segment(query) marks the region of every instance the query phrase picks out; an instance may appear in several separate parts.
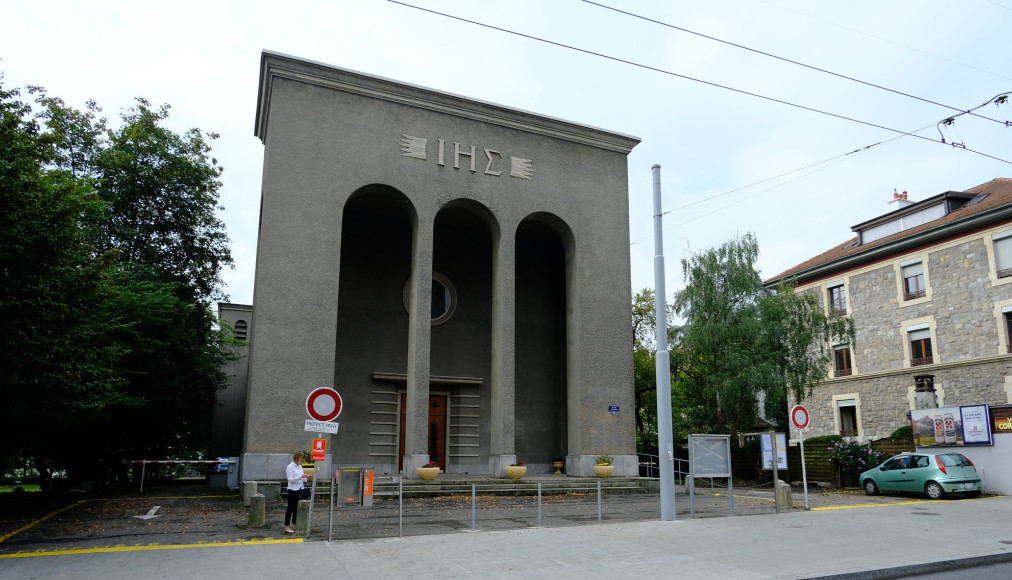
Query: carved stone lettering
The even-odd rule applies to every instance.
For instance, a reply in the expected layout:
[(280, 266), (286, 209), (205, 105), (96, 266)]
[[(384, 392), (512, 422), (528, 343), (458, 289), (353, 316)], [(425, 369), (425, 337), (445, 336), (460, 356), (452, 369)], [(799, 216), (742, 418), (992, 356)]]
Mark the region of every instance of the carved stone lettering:
[[(428, 139), (423, 137), (401, 134), (400, 148), (401, 156), (427, 161), (427, 147)], [(476, 152), (478, 147), (474, 145), (464, 145), (458, 142), (453, 142), (453, 169), (461, 169), (461, 157), (469, 157), (468, 171), (477, 172), (476, 165)], [(489, 148), (482, 148), (486, 161), (483, 174), (500, 178), (503, 174), (502, 168), (505, 157), (500, 150)], [(510, 165), (508, 176), (523, 179), (532, 180), (534, 172), (534, 160), (510, 156), (509, 161)], [(440, 166), (446, 166), (446, 140), (437, 137), (437, 148), (436, 163)]]
[(484, 173), (488, 175), (499, 176), (501, 175), (501, 171), (492, 171), (491, 169), (493, 161), (493, 154), (501, 158), (502, 158), (501, 152), (485, 148), (484, 151), (488, 162)]
[(470, 165), (469, 169), (472, 173), (476, 171), (475, 164), (475, 156), (476, 146), (471, 146), (469, 152), (462, 152), (461, 149), (460, 144), (455, 142), (454, 145), (454, 168), (459, 170), (459, 162), (462, 155), (470, 157)]

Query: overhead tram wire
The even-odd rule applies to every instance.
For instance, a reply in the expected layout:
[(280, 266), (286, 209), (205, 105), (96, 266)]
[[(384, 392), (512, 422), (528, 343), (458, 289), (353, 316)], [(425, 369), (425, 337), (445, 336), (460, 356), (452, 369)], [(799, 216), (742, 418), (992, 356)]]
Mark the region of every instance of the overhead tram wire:
[(938, 106), (965, 114), (970, 114), (976, 117), (1004, 125), (1006, 122), (971, 112), (984, 106), (966, 110), (941, 103), (842, 74), (763, 51), (701, 33), (675, 25), (613, 7), (590, 0), (581, 0), (582, 2), (628, 16), (727, 45), (795, 65), (888, 92)]
[[(759, 0), (759, 1), (771, 6), (814, 20), (834, 26), (883, 42), (954, 64), (1006, 80), (1012, 80), (1011, 77), (964, 63), (942, 56), (896, 42), (888, 38), (878, 36), (846, 26), (796, 10), (777, 4), (768, 0)], [(991, 0), (985, 0), (997, 5), (1002, 6)]]
[[(902, 138), (905, 135), (898, 135), (889, 139), (868, 145), (837, 156), (743, 186), (665, 211), (662, 215), (674, 212), (703, 203), (777, 179), (815, 167), (819, 167), (799, 176), (722, 206), (664, 229), (665, 232), (674, 229), (763, 194), (808, 176), (849, 159), (853, 155), (866, 152), (876, 146), (885, 144)], [(629, 243), (631, 246), (653, 238), (652, 234)], [(933, 127), (930, 125), (917, 130), (921, 131)]]
[[(468, 19), (395, 0), (386, 1), (417, 10), (505, 33), (613, 61), (651, 71), (656, 72), (745, 95), (750, 96), (819, 114), (920, 139), (934, 143), (948, 145), (942, 141), (885, 126), (771, 97), (696, 78), (659, 68), (569, 45)], [(973, 149), (960, 147), (961, 150), (1012, 165), (1012, 161), (993, 156)]]

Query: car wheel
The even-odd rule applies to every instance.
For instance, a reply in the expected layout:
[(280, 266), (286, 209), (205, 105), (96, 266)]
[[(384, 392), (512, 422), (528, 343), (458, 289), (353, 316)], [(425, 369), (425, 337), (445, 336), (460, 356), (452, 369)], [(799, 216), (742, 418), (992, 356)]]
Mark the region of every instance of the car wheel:
[(933, 482), (928, 482), (925, 486), (925, 492), (928, 498), (935, 500), (940, 499), (944, 496), (944, 491), (941, 486), (937, 483), (932, 481)]
[(866, 479), (863, 485), (865, 491), (867, 495), (872, 496), (879, 494), (879, 489), (874, 481), (870, 479)]

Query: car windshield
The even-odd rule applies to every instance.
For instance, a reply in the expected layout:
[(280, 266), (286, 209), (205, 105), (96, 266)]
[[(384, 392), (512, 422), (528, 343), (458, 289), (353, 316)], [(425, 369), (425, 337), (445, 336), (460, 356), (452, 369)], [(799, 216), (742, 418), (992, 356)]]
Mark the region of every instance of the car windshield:
[(944, 465), (949, 466), (956, 466), (963, 467), (973, 465), (966, 457), (961, 454), (957, 454), (947, 454), (939, 455)]

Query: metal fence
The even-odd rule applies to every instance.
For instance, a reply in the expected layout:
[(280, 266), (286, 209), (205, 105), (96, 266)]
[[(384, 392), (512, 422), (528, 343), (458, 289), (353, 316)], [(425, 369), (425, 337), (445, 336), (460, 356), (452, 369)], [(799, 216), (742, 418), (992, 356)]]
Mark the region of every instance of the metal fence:
[[(523, 495), (491, 495), (476, 482), (469, 493), (406, 498), (403, 493), (375, 498), (371, 507), (340, 507), (330, 509), (324, 498), (317, 498), (317, 506), (313, 511), (313, 533), (332, 540), (410, 536), (475, 531), (507, 530), (534, 527), (560, 527), (660, 520), (660, 498), (658, 492), (610, 493), (601, 488), (585, 493), (563, 493)], [(694, 511), (696, 518), (755, 515), (775, 512), (772, 490), (760, 487), (735, 489), (733, 512), (722, 487), (710, 488), (705, 479), (697, 483)], [(691, 517), (689, 499), (683, 486), (676, 486), (676, 519)]]

